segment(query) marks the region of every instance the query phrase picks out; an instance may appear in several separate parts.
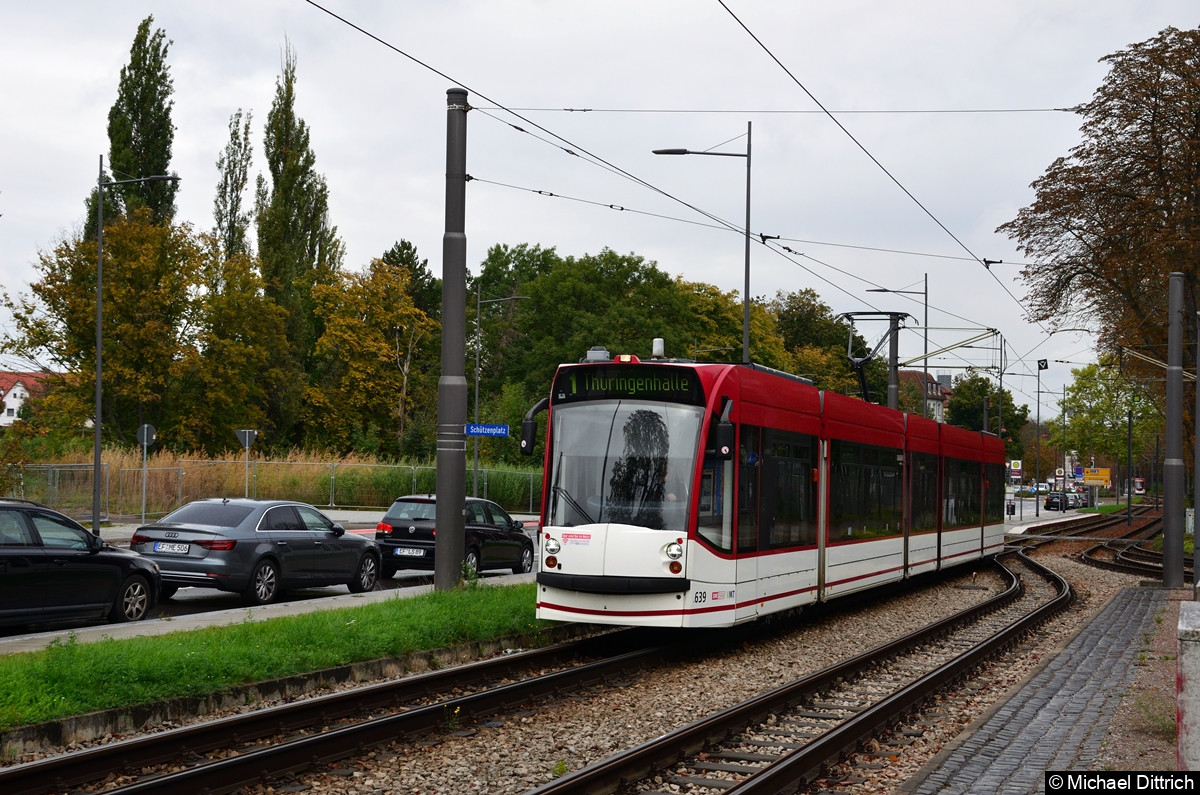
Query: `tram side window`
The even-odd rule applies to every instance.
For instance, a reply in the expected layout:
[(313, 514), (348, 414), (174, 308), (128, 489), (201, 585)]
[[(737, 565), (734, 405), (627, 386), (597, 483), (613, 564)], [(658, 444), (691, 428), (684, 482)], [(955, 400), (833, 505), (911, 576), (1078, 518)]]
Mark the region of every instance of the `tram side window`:
[(911, 499), (911, 529), (915, 532), (936, 530), (938, 521), (938, 458), (935, 454), (921, 453), (910, 453)]
[(709, 432), (708, 442), (705, 447), (705, 457), (699, 487), (699, 493), (697, 503), (697, 533), (718, 551), (731, 552), (733, 548), (731, 527), (727, 528), (725, 523), (726, 515), (725, 494), (724, 490), (727, 482), (732, 482), (733, 472), (733, 461), (716, 456), (716, 419), (714, 416)]
[(958, 527), (978, 526), (982, 520), (980, 501), (981, 475), (979, 463), (960, 459), (947, 458), (945, 462), (945, 497), (943, 527), (947, 529)]
[(812, 478), (815, 444), (813, 437), (789, 432), (768, 430), (764, 432), (765, 440), (761, 471), (761, 498), (759, 522), (763, 548), (774, 548), (816, 545), (815, 485)]
[(901, 450), (834, 440), (831, 447), (829, 540), (833, 542), (892, 536), (902, 534), (902, 487), (898, 462)]
[(992, 524), (1004, 522), (1005, 490), (1005, 467), (1001, 464), (985, 464), (986, 483), (985, 498), (985, 514), (987, 523)]
[(757, 426), (743, 425), (740, 432), (738, 493), (737, 508), (738, 525), (737, 530), (737, 552), (742, 553), (750, 553), (758, 550), (758, 511), (760, 488), (761, 463), (760, 446), (761, 429)]

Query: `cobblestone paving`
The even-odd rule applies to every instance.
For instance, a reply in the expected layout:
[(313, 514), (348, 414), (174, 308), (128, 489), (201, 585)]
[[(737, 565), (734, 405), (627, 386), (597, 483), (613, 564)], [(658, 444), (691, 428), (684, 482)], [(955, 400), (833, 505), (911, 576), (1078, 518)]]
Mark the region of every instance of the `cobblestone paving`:
[(1022, 689), (989, 717), (959, 745), (945, 750), (903, 789), (918, 795), (1012, 795), (1044, 792), (1044, 773), (1048, 770), (1090, 770), (1122, 693), (1131, 682), (1142, 636), (1153, 628), (1153, 619), (1167, 602), (1169, 591), (1150, 588), (1125, 588), (1057, 655), (1041, 668)]

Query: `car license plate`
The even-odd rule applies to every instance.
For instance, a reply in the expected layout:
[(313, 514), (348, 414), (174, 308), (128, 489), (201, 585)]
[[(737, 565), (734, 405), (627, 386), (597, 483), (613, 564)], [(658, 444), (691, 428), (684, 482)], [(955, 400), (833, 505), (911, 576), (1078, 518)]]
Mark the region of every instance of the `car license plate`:
[(394, 549), (394, 556), (423, 557), (424, 555), (424, 550), (417, 548), (406, 548), (398, 547)]
[(188, 554), (190, 549), (190, 545), (186, 543), (154, 542), (153, 551), (172, 554)]

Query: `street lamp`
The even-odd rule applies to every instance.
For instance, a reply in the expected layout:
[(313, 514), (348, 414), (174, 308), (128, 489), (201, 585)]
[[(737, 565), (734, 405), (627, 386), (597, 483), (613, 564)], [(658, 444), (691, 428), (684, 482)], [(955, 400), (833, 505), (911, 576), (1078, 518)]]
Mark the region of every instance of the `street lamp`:
[[(481, 281), (477, 286), (476, 339), (475, 351), (474, 392), (474, 401), (473, 418), (475, 423), (479, 424), (479, 389), (481, 334), (481, 308), (483, 304), (520, 300), (530, 298), (526, 296), (514, 296), (483, 300), (481, 296)], [(473, 483), (472, 496), (478, 497), (478, 451), (479, 441), (478, 436), (473, 436)]]
[(103, 277), (103, 188), (119, 185), (180, 180), (178, 176), (158, 175), (122, 180), (104, 181), (103, 158), (101, 154), (97, 190), (97, 266), (96, 327), (95, 332), (96, 364), (94, 410), (94, 440), (92, 525), (93, 535), (100, 536), (101, 469), (102, 421), (102, 335), (103, 311), (102, 291)]
[(746, 148), (745, 153), (738, 153), (703, 151), (696, 151), (678, 148), (652, 150), (655, 155), (698, 155), (744, 157), (746, 161), (746, 215), (744, 233), (744, 278), (743, 301), (743, 351), (742, 362), (749, 365), (750, 295), (750, 229), (751, 207), (751, 141), (752, 123), (747, 121)]
[(923, 295), (924, 301), (924, 349), (922, 395), (922, 416), (927, 418), (928, 402), (928, 282), (927, 273), (924, 273), (924, 291), (916, 291), (879, 288), (873, 288), (866, 290), (870, 292), (891, 293), (901, 294)]

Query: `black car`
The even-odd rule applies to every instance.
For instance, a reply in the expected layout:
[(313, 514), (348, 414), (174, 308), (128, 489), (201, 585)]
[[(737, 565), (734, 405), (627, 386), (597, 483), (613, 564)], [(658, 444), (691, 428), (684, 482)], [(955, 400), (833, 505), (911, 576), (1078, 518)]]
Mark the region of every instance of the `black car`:
[(1067, 495), (1060, 492), (1051, 492), (1046, 497), (1043, 505), (1044, 509), (1049, 510), (1065, 511), (1069, 506)]
[[(509, 569), (514, 573), (532, 572), (534, 557), (533, 542), (523, 529), (523, 522), (515, 520), (496, 503), (483, 499), (468, 497), (465, 504), (464, 563), (475, 572), (496, 569)], [(435, 495), (407, 495), (396, 499), (377, 526), (376, 538), (383, 555), (382, 576), (391, 577), (400, 569), (433, 570), (436, 532), (436, 508)]]
[(155, 523), (138, 528), (131, 540), (131, 548), (159, 563), (162, 571), (162, 597), (169, 598), (182, 586), (213, 588), (242, 594), (248, 605), (272, 603), (283, 589), (346, 584), (352, 593), (371, 591), (377, 586), (380, 552), (372, 539), (347, 532), (311, 505), (291, 501), (217, 498), (197, 501), (182, 506)]
[(111, 546), (70, 518), (45, 506), (25, 500), (0, 499), (0, 625), (11, 626), (70, 620), (103, 619), (116, 622), (142, 620), (155, 608), (160, 587), (160, 573), (157, 565), (134, 552)]

